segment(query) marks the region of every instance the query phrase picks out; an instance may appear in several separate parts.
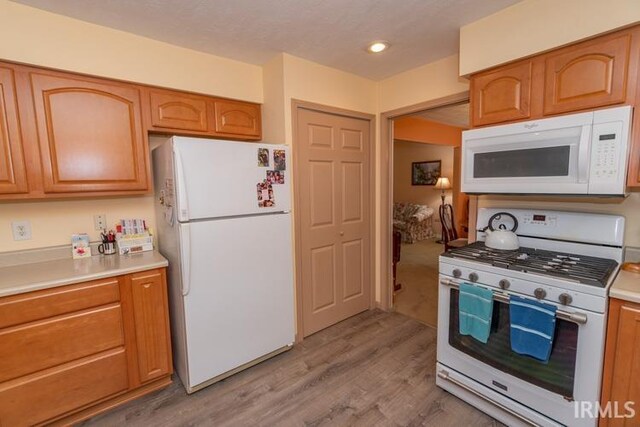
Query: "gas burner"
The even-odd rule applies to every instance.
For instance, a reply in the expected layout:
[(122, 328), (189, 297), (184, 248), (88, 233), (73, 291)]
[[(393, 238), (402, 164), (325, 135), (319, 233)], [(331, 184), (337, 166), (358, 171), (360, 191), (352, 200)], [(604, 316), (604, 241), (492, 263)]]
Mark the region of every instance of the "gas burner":
[(607, 284), (609, 278), (617, 268), (618, 264), (615, 260), (609, 259), (555, 252), (522, 247), (515, 251), (508, 251), (496, 250), (486, 247), (483, 242), (475, 242), (467, 246), (452, 249), (442, 254), (441, 256), (460, 259), (467, 259), (501, 268), (528, 273), (541, 274), (593, 286), (604, 288)]

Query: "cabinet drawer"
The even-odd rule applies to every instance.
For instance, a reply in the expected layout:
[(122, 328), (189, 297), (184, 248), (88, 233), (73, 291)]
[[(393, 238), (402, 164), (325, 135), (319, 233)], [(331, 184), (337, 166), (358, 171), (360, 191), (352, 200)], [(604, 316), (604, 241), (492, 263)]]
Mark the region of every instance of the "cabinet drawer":
[(75, 360), (110, 349), (124, 345), (122, 311), (119, 304), (110, 305), (15, 327), (7, 328), (0, 330), (0, 382), (5, 381)]
[(119, 301), (120, 297), (117, 277), (60, 287), (11, 296), (0, 299), (0, 329), (6, 327), (34, 321)]
[(112, 350), (94, 357), (65, 365), (40, 373), (0, 384), (0, 419), (3, 426), (19, 426), (36, 424), (113, 395), (127, 390), (128, 384), (126, 355), (123, 348)]

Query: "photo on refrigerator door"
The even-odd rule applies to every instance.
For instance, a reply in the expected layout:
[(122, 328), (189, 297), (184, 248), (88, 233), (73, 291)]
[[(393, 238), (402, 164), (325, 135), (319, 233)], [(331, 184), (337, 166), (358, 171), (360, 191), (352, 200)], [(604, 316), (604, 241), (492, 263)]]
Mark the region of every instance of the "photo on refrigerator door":
[(271, 207), (275, 206), (272, 184), (265, 180), (261, 183), (257, 183), (257, 189), (258, 207)]
[(286, 170), (286, 155), (285, 150), (274, 150), (274, 169), (278, 171), (282, 171)]
[(263, 148), (258, 148), (258, 166), (261, 167), (269, 167), (269, 149)]
[(285, 182), (284, 177), (284, 173), (280, 171), (274, 170), (268, 170), (267, 173), (267, 182), (271, 184), (284, 184)]

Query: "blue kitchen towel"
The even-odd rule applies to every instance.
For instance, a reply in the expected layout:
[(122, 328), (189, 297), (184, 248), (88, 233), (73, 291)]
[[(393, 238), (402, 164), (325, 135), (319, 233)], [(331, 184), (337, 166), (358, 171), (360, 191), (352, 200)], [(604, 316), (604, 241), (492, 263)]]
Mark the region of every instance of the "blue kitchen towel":
[(553, 343), (556, 321), (556, 306), (543, 303), (534, 300), (511, 295), (510, 298), (510, 337), (512, 350), (517, 353), (531, 356), (546, 363), (549, 359), (551, 352)]
[(484, 288), (466, 283), (461, 283), (459, 287), (459, 332), (463, 335), (469, 335), (482, 343), (486, 343), (489, 337), (492, 317), (493, 301), (493, 291)]

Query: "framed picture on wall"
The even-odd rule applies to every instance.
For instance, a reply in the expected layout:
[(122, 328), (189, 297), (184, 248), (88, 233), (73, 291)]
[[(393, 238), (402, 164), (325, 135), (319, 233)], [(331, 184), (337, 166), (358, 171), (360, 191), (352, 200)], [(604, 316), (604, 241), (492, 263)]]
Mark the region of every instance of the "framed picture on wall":
[(436, 181), (441, 175), (441, 160), (435, 161), (412, 162), (412, 185), (435, 185)]

